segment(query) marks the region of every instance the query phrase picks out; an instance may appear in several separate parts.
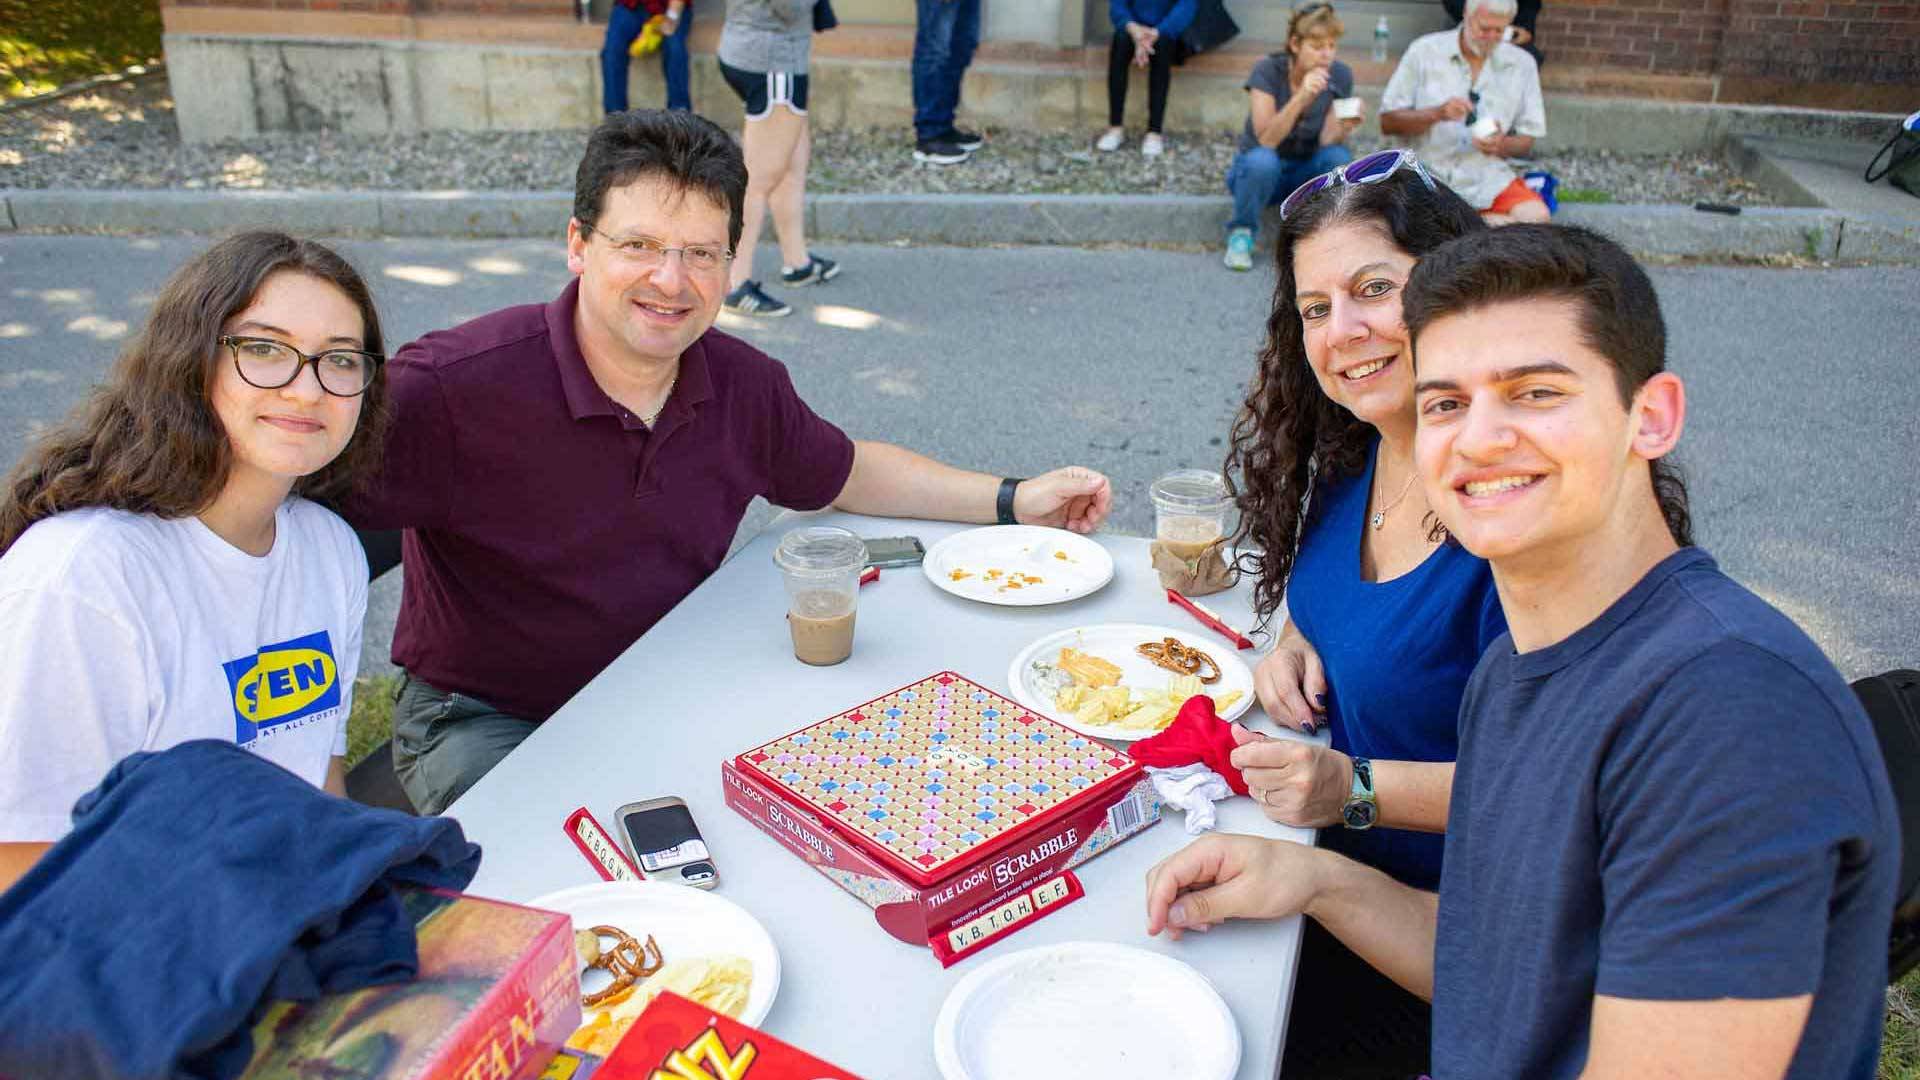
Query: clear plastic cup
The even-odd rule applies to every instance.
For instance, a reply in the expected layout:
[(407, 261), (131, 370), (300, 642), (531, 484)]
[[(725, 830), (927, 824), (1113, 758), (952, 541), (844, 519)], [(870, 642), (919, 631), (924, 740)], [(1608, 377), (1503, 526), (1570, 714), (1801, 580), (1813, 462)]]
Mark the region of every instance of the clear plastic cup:
[(1156, 545), (1168, 558), (1156, 559), (1163, 586), (1188, 593), (1224, 576), (1226, 569), (1221, 551), (1227, 532), (1227, 523), (1233, 504), (1224, 479), (1218, 472), (1185, 468), (1166, 474), (1152, 484), (1150, 492), (1156, 515)]
[(860, 575), (866, 563), (866, 549), (860, 537), (845, 529), (827, 526), (809, 526), (790, 531), (783, 536), (773, 556), (782, 573), (789, 600), (788, 621), (796, 658), (808, 664), (824, 666), (840, 663), (851, 655)]

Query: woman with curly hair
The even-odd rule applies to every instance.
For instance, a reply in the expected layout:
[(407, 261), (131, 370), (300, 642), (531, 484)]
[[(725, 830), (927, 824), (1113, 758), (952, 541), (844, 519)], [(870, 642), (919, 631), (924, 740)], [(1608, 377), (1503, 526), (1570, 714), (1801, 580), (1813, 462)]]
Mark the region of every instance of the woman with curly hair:
[[(1256, 691), (1270, 718), (1310, 733), (1329, 726), (1332, 746), (1244, 735), (1233, 759), (1270, 819), (1322, 830), (1320, 842), (1425, 890), (1438, 884), (1461, 696), (1482, 652), (1506, 627), (1487, 563), (1443, 539), (1414, 475), (1414, 364), (1401, 315), (1401, 291), (1417, 259), (1446, 240), (1485, 227), (1470, 206), (1431, 179), (1409, 152), (1386, 150), (1311, 179), (1283, 203), (1276, 253), (1277, 283), (1259, 370), (1233, 429), (1227, 466), (1242, 519), (1234, 542), (1255, 582), (1255, 607), (1264, 625), (1286, 606), (1276, 647), (1255, 669)], [(1341, 1075), (1410, 1075), (1424, 1070), (1428, 1020), (1425, 1003), (1394, 985), (1309, 921), (1288, 1037), (1288, 1071), (1326, 1061), (1344, 1045), (1366, 1053), (1340, 1061)]]
[(352, 529), (309, 498), (338, 498), (378, 459), (383, 423), (382, 336), (371, 296), (357, 271), (327, 247), (272, 232), (248, 232), (219, 242), (174, 273), (105, 381), (67, 421), (37, 442), (0, 489), (0, 890), (67, 832), (72, 805), (126, 755), (200, 738), (230, 739), (337, 795), (344, 791), (345, 731), (366, 603), (367, 562)]

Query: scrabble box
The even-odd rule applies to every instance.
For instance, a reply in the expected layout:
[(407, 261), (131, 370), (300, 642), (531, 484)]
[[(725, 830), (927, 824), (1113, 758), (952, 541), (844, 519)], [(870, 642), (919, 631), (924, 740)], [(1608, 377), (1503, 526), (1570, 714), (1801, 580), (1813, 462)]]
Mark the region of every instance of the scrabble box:
[(582, 1017), (579, 970), (568, 916), (439, 890), (402, 889), (399, 896), (416, 925), (419, 965), (415, 980), (307, 1001), (273, 1003), (253, 1030), (254, 1054), (242, 1080), (298, 1076), (350, 1080), (532, 1080), (540, 1075)]
[(831, 880), (873, 908), (879, 925), (902, 941), (929, 946), (946, 966), (1083, 895), (1072, 868), (1158, 820), (1161, 806), (1141, 768), (1123, 754), (1024, 708), (952, 672), (941, 672), (724, 761), (723, 782), (727, 804)]

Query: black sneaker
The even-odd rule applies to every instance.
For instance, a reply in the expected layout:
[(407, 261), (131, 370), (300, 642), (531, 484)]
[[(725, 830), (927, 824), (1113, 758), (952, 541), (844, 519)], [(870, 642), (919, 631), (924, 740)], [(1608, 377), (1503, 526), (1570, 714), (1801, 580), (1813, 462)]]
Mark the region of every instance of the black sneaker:
[(947, 165), (965, 162), (969, 156), (969, 150), (947, 138), (928, 139), (917, 142), (914, 158), (916, 162), (941, 165)]
[(782, 283), (791, 286), (802, 286), (830, 281), (838, 275), (840, 269), (836, 261), (819, 256), (809, 251), (809, 262), (806, 266), (795, 269), (782, 269)]
[(730, 292), (725, 299), (724, 307), (738, 313), (763, 317), (784, 317), (792, 312), (791, 306), (770, 296), (763, 291), (757, 281), (750, 280)]
[(981, 133), (955, 127), (949, 130), (942, 138), (969, 152), (977, 150), (984, 144), (984, 137)]

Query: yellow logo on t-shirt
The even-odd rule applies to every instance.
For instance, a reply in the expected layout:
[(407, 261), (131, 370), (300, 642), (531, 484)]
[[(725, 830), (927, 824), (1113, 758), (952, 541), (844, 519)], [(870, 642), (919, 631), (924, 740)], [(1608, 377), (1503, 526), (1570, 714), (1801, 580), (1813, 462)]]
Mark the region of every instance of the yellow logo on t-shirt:
[(341, 699), (338, 669), (328, 634), (324, 631), (260, 648), (256, 654), (231, 661), (223, 665), (232, 694), (236, 723), (236, 741), (243, 745), (252, 741), (262, 730), (287, 723), (337, 707)]

